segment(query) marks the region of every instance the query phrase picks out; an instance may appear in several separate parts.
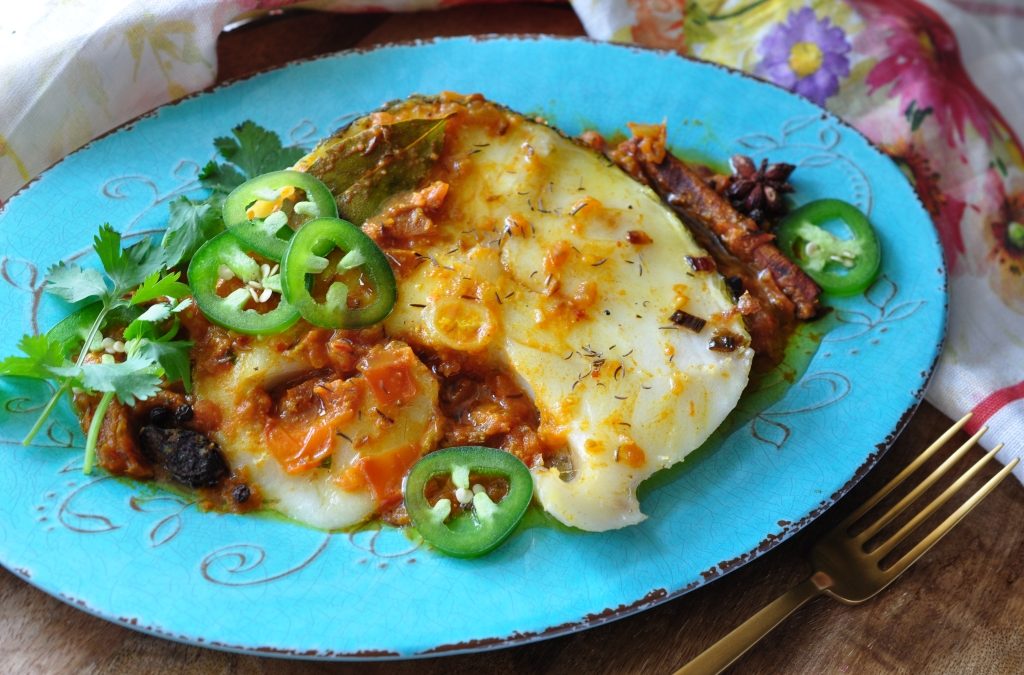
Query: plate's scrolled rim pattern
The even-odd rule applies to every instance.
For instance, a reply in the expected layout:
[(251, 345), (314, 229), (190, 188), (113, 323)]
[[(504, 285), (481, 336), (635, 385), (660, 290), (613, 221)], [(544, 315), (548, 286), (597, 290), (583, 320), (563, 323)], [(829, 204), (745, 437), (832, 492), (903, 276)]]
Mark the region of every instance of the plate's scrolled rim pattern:
[[(195, 636), (174, 634), (154, 625), (144, 625), (137, 618), (114, 616), (73, 596), (43, 588), (34, 581), (30, 570), (0, 563), (18, 577), (38, 587), (70, 605), (98, 617), (142, 632), (187, 644), (206, 646), (238, 653), (325, 660), (354, 660), (393, 659), (473, 652), (522, 644), (567, 634), (629, 616), (682, 595), (737, 568), (774, 548), (826, 511), (859, 482), (888, 449), (906, 425), (921, 402), (933, 374), (945, 340), (948, 311), (947, 273), (944, 261), (938, 270), (942, 283), (942, 331), (932, 362), (922, 374), (923, 383), (894, 427), (867, 457), (845, 484), (820, 502), (819, 506), (795, 522), (779, 521), (779, 532), (768, 534), (755, 548), (729, 560), (724, 560), (701, 573), (701, 578), (675, 591), (655, 588), (633, 602), (586, 615), (578, 620), (551, 626), (540, 631), (528, 631), (437, 646), (412, 655), (388, 650), (362, 650), (351, 652), (282, 649), (270, 646), (231, 645)], [(483, 42), (494, 41), (582, 43), (640, 53), (652, 53), (666, 57), (698, 62), (754, 81), (760, 86), (782, 88), (738, 70), (719, 64), (662, 50), (602, 42), (583, 37), (565, 38), (540, 35), (492, 35), (435, 38), (396, 42), (346, 50), (293, 61), (218, 83), (142, 114), (99, 136), (51, 166), (20, 189), (0, 207), (0, 216), (23, 193), (55, 167), (90, 148), (103, 138), (130, 129), (140, 122), (185, 102), (279, 70), (284, 70), (299, 64), (395, 48), (411, 48), (443, 42)], [(828, 118), (857, 136), (881, 157), (893, 161), (853, 127), (830, 112), (822, 110), (821, 119)], [(922, 212), (928, 213), (912, 187), (911, 192)], [(329, 535), (314, 555), (319, 555), (329, 540)]]

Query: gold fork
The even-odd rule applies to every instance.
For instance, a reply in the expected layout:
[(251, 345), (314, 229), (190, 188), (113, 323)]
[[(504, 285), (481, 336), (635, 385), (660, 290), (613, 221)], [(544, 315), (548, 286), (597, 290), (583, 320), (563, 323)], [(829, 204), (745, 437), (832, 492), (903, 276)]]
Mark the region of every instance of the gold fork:
[(822, 593), (849, 605), (859, 604), (873, 597), (892, 582), (944, 536), (1009, 474), (1019, 461), (1015, 459), (1000, 470), (939, 525), (893, 564), (883, 570), (881, 563), (906, 537), (964, 486), (1004, 445), (997, 445), (898, 530), (876, 548), (867, 551), (868, 542), (938, 480), (974, 446), (988, 428), (982, 427), (918, 485), (874, 522), (854, 535), (849, 530), (942, 447), (971, 418), (970, 413), (957, 422), (900, 473), (814, 545), (810, 556), (815, 571), (809, 578), (772, 602), (676, 672), (675, 675), (717, 674), (730, 665), (798, 608)]

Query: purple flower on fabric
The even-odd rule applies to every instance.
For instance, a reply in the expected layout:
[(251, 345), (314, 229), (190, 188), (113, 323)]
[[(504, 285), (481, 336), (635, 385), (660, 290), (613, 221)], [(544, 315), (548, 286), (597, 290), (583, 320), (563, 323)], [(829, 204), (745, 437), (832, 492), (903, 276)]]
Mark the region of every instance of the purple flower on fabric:
[(827, 18), (819, 19), (811, 8), (806, 7), (788, 14), (786, 22), (776, 25), (761, 42), (759, 49), (762, 59), (755, 70), (757, 74), (821, 105), (839, 89), (839, 78), (849, 75), (850, 63), (847, 55), (851, 48), (844, 32)]

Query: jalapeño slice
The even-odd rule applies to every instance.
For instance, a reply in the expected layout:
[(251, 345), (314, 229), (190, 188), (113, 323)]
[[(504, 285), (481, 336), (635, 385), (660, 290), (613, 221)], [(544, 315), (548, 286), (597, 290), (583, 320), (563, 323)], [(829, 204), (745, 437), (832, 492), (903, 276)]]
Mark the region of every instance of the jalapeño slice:
[[(524, 515), (533, 495), (533, 480), (528, 468), (516, 457), (508, 452), (481, 446), (459, 446), (436, 451), (426, 455), (413, 466), (405, 480), (404, 491), (406, 508), (413, 525), (425, 541), (446, 554), (457, 557), (476, 557), (492, 551), (510, 535)], [(455, 486), (454, 499), (459, 502), (458, 509), (447, 496), (431, 504), (425, 492), (432, 480), (447, 477)], [(482, 483), (499, 480), (507, 487), (504, 495), (495, 503)]]
[[(280, 275), (268, 264), (260, 264), (248, 255), (242, 243), (229, 232), (224, 232), (205, 243), (194, 255), (188, 269), (188, 279), (196, 304), (207, 318), (224, 328), (247, 334), (271, 334), (281, 332), (298, 321), (300, 313), (281, 296)], [(246, 305), (258, 306), (271, 300), (276, 292), (278, 305), (263, 313)], [(217, 291), (221, 282), (230, 283), (237, 279), (236, 288), (223, 297)]]
[[(319, 218), (307, 223), (291, 237), (282, 260), (282, 287), (285, 296), (309, 323), (326, 328), (357, 328), (371, 325), (385, 319), (394, 307), (397, 294), (396, 280), (387, 259), (372, 239), (350, 222), (336, 218)], [(338, 249), (344, 253), (337, 262), (327, 256)], [(364, 285), (369, 285), (369, 293), (352, 293)], [(324, 296), (319, 300), (313, 293)]]
[[(835, 295), (854, 295), (867, 289), (878, 275), (881, 259), (881, 248), (876, 234), (865, 215), (853, 205), (837, 199), (821, 199), (807, 204), (793, 211), (780, 222), (776, 234), (780, 249), (803, 269), (825, 292)], [(848, 228), (851, 236), (846, 238), (837, 237), (822, 226), (832, 220), (841, 220)]]
[[(225, 224), (230, 231), (254, 251), (274, 261), (280, 261), (293, 231), (305, 221), (319, 217), (335, 217), (338, 213), (334, 197), (323, 183), (308, 173), (290, 170), (282, 170), (261, 175), (242, 184), (229, 194), (223, 205), (223, 216)], [(305, 193), (305, 199), (296, 199), (297, 189)]]

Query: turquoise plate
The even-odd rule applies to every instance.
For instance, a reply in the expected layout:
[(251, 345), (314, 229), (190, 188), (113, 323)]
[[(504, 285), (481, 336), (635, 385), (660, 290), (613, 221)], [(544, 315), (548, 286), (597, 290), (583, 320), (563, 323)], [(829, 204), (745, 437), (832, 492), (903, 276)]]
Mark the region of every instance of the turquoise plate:
[(21, 334), (47, 328), (62, 314), (58, 302), (40, 292), (46, 268), (61, 259), (84, 256), (101, 221), (141, 237), (161, 228), (174, 197), (198, 191), (197, 170), (212, 157), (212, 140), (248, 117), (276, 131), (291, 143), (309, 146), (354, 116), (411, 93), (478, 92), (521, 111), (540, 114), (571, 135), (588, 128), (622, 132), (627, 121), (667, 121), (673, 146), (722, 162), (736, 152), (795, 163), (799, 201), (829, 196), (859, 204), (879, 230), (885, 253), (882, 275), (865, 296), (829, 302), (835, 309), (804, 343), (811, 346), (794, 367), (795, 383), (765, 378), (705, 449), (644, 487), (641, 505), (649, 520), (621, 531), (587, 535), (540, 524), (521, 528), (503, 548), (480, 560), (451, 560), (418, 545), (401, 531), (372, 525), (349, 533), (326, 533), (274, 518), (203, 513), (191, 500), (150, 486), (79, 471), (83, 437), (66, 405), (32, 447), (19, 445), (49, 391), (11, 380), (0, 383), (0, 495), (0, 562), (12, 572), (56, 597), (108, 620), (175, 640), (225, 649), (329, 659), (382, 658), (479, 650), (564, 634), (636, 612), (702, 585), (778, 544), (837, 500), (874, 464), (919, 402), (941, 345), (946, 317), (945, 270), (933, 225), (897, 166), (837, 118), (783, 90), (722, 68), (663, 53), (577, 40), (461, 38), (342, 54), (295, 64), (168, 105), (67, 157), (11, 200), (0, 215), (0, 354), (12, 354)]

